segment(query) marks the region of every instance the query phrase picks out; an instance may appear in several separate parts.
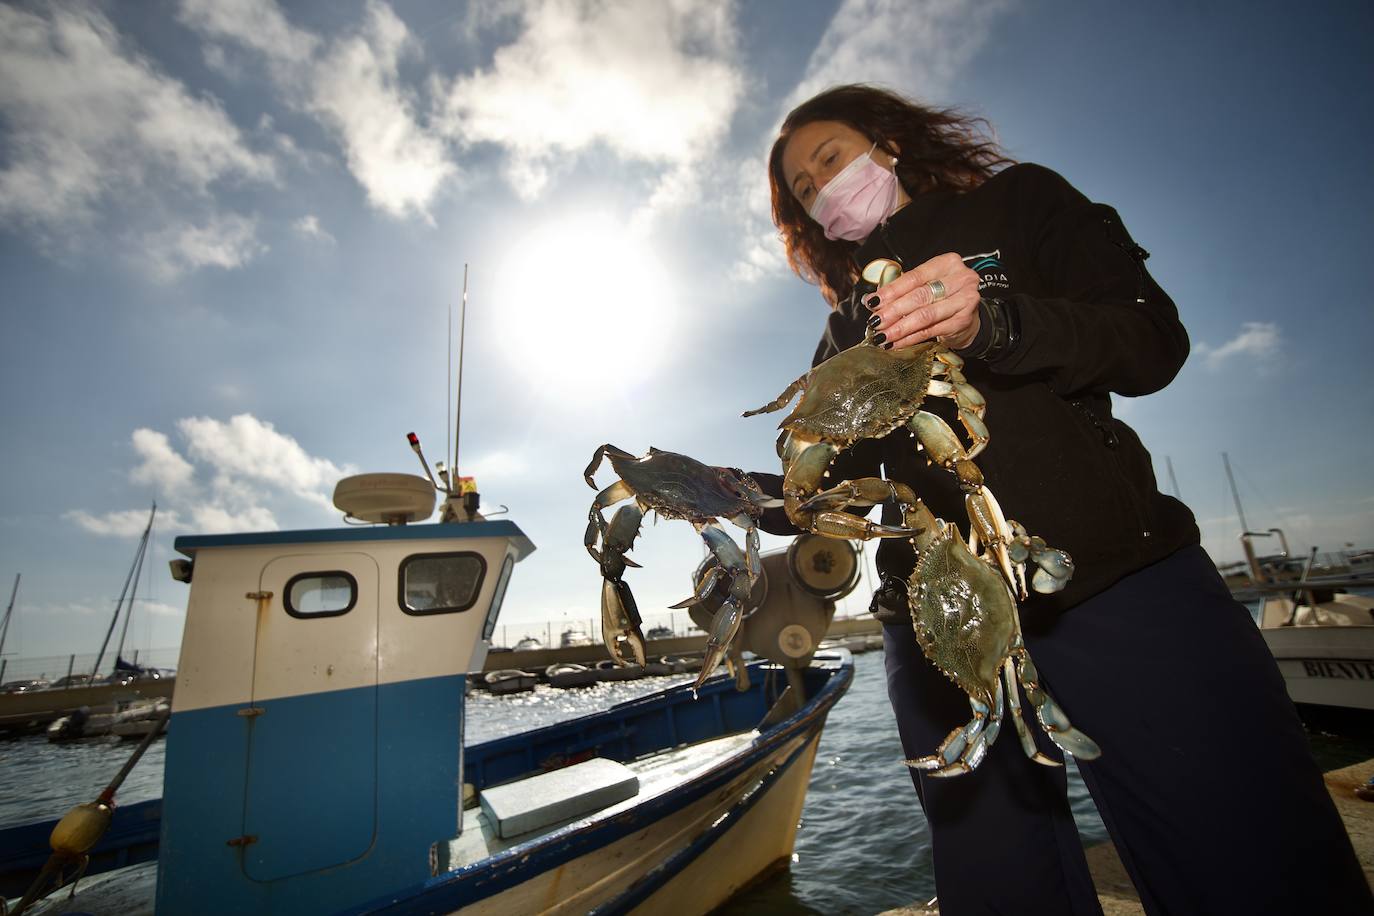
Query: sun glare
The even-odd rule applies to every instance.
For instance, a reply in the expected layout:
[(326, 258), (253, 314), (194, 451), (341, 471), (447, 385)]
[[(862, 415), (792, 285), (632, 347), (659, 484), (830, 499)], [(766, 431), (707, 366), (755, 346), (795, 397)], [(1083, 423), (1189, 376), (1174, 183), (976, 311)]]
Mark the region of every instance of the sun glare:
[(497, 284), (502, 341), (521, 376), (535, 382), (551, 396), (579, 395), (599, 386), (632, 384), (650, 378), (670, 351), (675, 309), (672, 279), (650, 245), (629, 228), (627, 219), (616, 220), (609, 214), (582, 213), (551, 220), (520, 239), (503, 260)]

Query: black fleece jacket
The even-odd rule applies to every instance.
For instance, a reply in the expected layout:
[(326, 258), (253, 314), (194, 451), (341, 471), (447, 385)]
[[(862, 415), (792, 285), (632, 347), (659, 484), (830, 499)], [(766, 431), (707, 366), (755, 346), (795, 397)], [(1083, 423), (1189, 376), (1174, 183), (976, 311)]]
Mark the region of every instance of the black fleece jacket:
[[(1138, 397), (1161, 389), (1174, 378), (1188, 354), (1188, 340), (1173, 303), (1143, 268), (1145, 253), (1134, 244), (1113, 208), (1091, 202), (1056, 173), (1030, 163), (1009, 167), (968, 193), (934, 192), (921, 195), (879, 227), (853, 254), (859, 267), (878, 257), (894, 258), (908, 270), (940, 254), (957, 251), (979, 275), (981, 296), (1000, 300), (1021, 331), (1015, 345), (988, 360), (967, 359), (964, 375), (986, 397), (990, 443), (976, 461), (1005, 514), (1073, 557), (1077, 568), (1067, 589), (1053, 596), (1034, 595), (1021, 605), (1023, 619), (1055, 614), (1099, 593), (1123, 577), (1200, 540), (1196, 523), (1187, 507), (1158, 491), (1149, 455), (1132, 429), (1112, 416), (1109, 393)], [(937, 516), (969, 530), (962, 495), (953, 474), (929, 463), (903, 428), (882, 439), (859, 442), (836, 461), (826, 485), (862, 476), (883, 476), (908, 483)], [(861, 341), (870, 314), (853, 295), (831, 314), (812, 366)], [(914, 568), (915, 552), (906, 539), (884, 539), (876, 553), (879, 572), (906, 579)], [(950, 400), (932, 396), (922, 407), (943, 417), (967, 445)], [(775, 534), (797, 533), (780, 509), (767, 511), (761, 527)], [(910, 618), (886, 592), (874, 614), (887, 623)], [(781, 477), (756, 473), (765, 490), (781, 495)], [(889, 504), (882, 508), (883, 521), (900, 525), (899, 508)]]

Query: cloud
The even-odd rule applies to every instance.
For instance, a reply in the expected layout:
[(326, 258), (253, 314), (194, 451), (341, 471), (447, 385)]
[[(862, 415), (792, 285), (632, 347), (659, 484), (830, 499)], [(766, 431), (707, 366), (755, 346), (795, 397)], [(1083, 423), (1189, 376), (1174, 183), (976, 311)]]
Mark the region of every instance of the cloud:
[(131, 439), (135, 452), (141, 456), (143, 462), (130, 473), (130, 478), (136, 483), (148, 484), (161, 491), (170, 493), (182, 490), (192, 480), (193, 466), (171, 447), (166, 435), (147, 428), (138, 428), (132, 434)]
[(516, 40), (496, 50), (489, 68), (454, 79), (443, 96), (441, 127), (463, 145), (494, 143), (507, 151), (506, 179), (526, 200), (539, 196), (563, 159), (599, 146), (627, 161), (649, 164), (663, 170), (657, 194), (662, 204), (682, 197), (694, 166), (721, 143), (741, 96), (745, 78), (735, 61), (737, 37), (732, 4), (710, 0), (681, 0), (666, 4), (648, 4), (625, 0), (529, 0), (504, 6), (496, 22), (519, 21)]
[(185, 273), (209, 266), (231, 269), (241, 266), (268, 249), (256, 237), (256, 220), (234, 214), (211, 217), (205, 224), (175, 223), (144, 236), (141, 243), (142, 256), (150, 266), (153, 276), (164, 282), (171, 282)]
[[(329, 495), (338, 479), (355, 470), (309, 454), (295, 439), (250, 414), (240, 414), (223, 421), (207, 417), (184, 418), (176, 424), (190, 460), (175, 449), (165, 434), (148, 428), (137, 428), (130, 438), (140, 463), (129, 473), (132, 480), (160, 488), (159, 499), (167, 504), (157, 512), (156, 526), (159, 531), (185, 530), (217, 533), (275, 530), (280, 526), (268, 503), (281, 503), (284, 494), (334, 513)], [(92, 534), (126, 538), (139, 536), (147, 522), (147, 509), (120, 510), (99, 514), (77, 509), (66, 513), (65, 517)]]
[[(91, 533), (99, 535), (125, 538), (140, 537), (148, 523), (149, 511), (144, 509), (133, 509), (105, 513), (98, 516), (82, 510), (75, 510), (65, 513), (64, 517)], [(162, 530), (174, 530), (180, 526), (175, 512), (159, 511), (155, 524)]]
[(184, 24), (210, 36), (227, 37), (281, 65), (308, 65), (322, 43), (319, 38), (290, 24), (274, 0), (186, 0), (181, 6), (178, 17)]
[(311, 213), (298, 219), (292, 224), (292, 228), (303, 237), (327, 243), (331, 245), (336, 244), (336, 240), (334, 236), (322, 227), (317, 217)]
[(1278, 354), (1282, 341), (1282, 335), (1278, 324), (1266, 322), (1245, 322), (1237, 336), (1216, 348), (1204, 343), (1194, 344), (1194, 353), (1203, 358), (1208, 369), (1219, 370), (1227, 360), (1237, 356), (1245, 356), (1269, 362)]
[(340, 478), (353, 472), (351, 468), (342, 468), (326, 459), (311, 456), (290, 436), (277, 432), (271, 423), (259, 420), (251, 414), (238, 414), (225, 423), (205, 416), (178, 420), (178, 429), (187, 441), (189, 454), (217, 471), (220, 477), (219, 486), (227, 488), (240, 484), (269, 484), (327, 508), (333, 506), (326, 494)]
[(805, 75), (789, 97), (788, 109), (832, 85), (855, 82), (882, 84), (935, 105), (952, 90), (957, 79), (985, 44), (1002, 11), (1012, 5), (1006, 0), (918, 0), (844, 0), (808, 61)]
[(0, 5), (0, 123), (5, 124), (8, 153), (0, 177), (0, 218), (22, 221), (50, 239), (69, 239), (73, 232), (90, 226), (108, 204), (138, 202), (142, 212), (153, 212), (162, 198), (177, 195), (208, 196), (213, 186), (227, 181), (276, 182), (274, 159), (252, 150), (216, 99), (195, 94), (126, 44), (109, 20), (94, 6), (75, 3), (51, 6), (42, 14)]
[[(787, 96), (760, 149), (767, 150), (786, 115), (793, 107), (831, 86), (848, 83), (867, 83), (888, 87), (916, 101), (940, 107), (986, 43), (1002, 12), (1013, 4), (1009, 0), (843, 0), (809, 58), (800, 81)], [(766, 161), (762, 155), (744, 165), (735, 199), (744, 201), (743, 255), (732, 268), (732, 277), (747, 281), (788, 270), (772, 219), (766, 180)]]
[(229, 41), (266, 59), (273, 80), (283, 90), (286, 103), (313, 116), (339, 140), (349, 169), (375, 208), (396, 217), (417, 216), (429, 220), (429, 206), (457, 170), (442, 139), (419, 121), (416, 98), (401, 84), (400, 62), (419, 48), (404, 24), (383, 2), (369, 2), (361, 29), (331, 42), (291, 25), (272, 0), (184, 0), (178, 15), (183, 23), (214, 41)]
[(140, 599), (138, 603), (138, 610), (157, 617), (182, 618), (186, 615), (186, 608), (151, 600)]
[(530, 456), (523, 452), (508, 450), (497, 450), (484, 453), (472, 459), (464, 459), (463, 466), (460, 470), (464, 476), (473, 476), (481, 488), (488, 481), (512, 481), (529, 479), (531, 472)]

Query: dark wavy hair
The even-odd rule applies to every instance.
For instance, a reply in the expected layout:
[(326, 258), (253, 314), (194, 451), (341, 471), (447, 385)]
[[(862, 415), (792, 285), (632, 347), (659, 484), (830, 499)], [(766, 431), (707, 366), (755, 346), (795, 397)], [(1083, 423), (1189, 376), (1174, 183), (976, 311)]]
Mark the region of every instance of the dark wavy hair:
[(859, 243), (827, 240), (821, 226), (813, 220), (791, 192), (782, 169), (783, 150), (795, 130), (815, 121), (840, 121), (862, 133), (890, 155), (898, 155), (896, 175), (911, 198), (939, 188), (963, 193), (979, 185), (1001, 168), (1013, 163), (993, 140), (987, 120), (952, 109), (923, 107), (887, 90), (868, 85), (854, 84), (833, 87), (794, 108), (786, 117), (769, 155), (769, 176), (773, 219), (784, 245), (789, 265), (802, 279), (818, 285), (832, 308), (851, 293), (859, 271), (851, 258)]

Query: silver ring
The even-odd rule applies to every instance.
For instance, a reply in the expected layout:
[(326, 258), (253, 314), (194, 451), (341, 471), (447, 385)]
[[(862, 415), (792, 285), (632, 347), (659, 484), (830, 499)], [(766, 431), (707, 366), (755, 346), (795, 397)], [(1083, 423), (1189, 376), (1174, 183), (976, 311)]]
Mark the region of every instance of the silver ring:
[(946, 288), (941, 280), (935, 279), (927, 283), (926, 286), (930, 292), (932, 302), (938, 301), (946, 296)]

